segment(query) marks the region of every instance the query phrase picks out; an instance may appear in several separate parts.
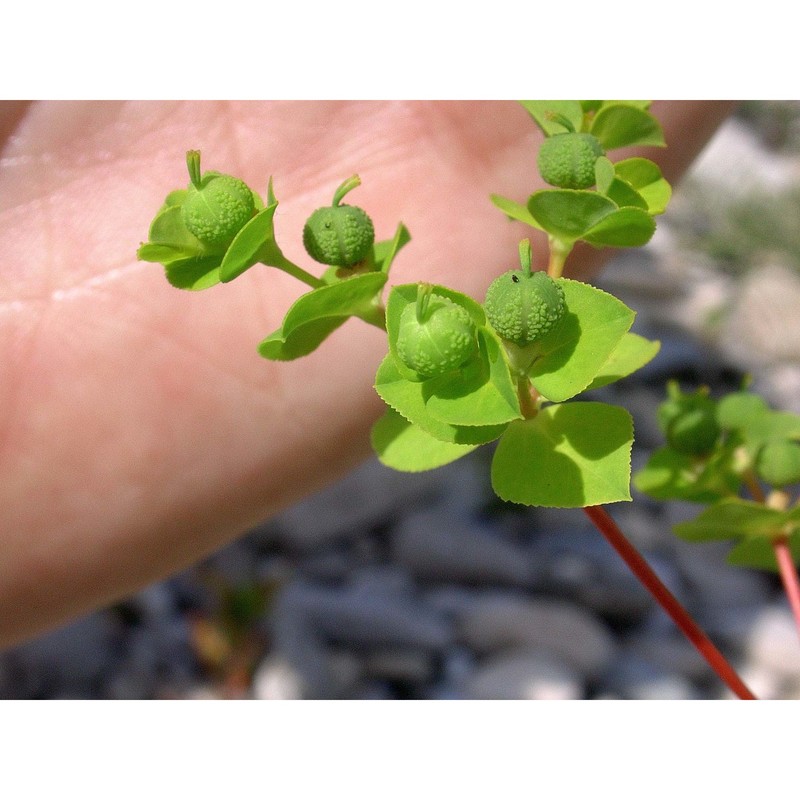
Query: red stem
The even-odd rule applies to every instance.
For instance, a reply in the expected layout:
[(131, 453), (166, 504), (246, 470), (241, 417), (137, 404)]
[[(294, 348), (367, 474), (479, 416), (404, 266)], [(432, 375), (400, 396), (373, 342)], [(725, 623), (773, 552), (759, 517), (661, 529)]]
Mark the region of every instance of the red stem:
[(700, 653), (726, 685), (741, 699), (756, 700), (755, 695), (751, 692), (725, 658), (684, 608), (662, 582), (637, 550), (628, 540), (604, 508), (600, 506), (585, 507), (584, 512), (622, 558), (634, 574)]
[(789, 546), (787, 537), (782, 537), (773, 541), (773, 547), (785, 591), (794, 616), (799, 636), (800, 634), (800, 584)]

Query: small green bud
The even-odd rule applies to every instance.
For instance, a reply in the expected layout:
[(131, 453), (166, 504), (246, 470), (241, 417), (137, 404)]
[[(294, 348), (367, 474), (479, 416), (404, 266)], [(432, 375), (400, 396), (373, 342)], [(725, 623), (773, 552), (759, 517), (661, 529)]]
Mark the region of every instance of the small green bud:
[(417, 303), (408, 305), (401, 314), (396, 345), (396, 351), (399, 358), (407, 367), (417, 372), (424, 379), (436, 377), (459, 368), (472, 358), (477, 349), (474, 323), (466, 310), (447, 298), (431, 294), (431, 286), (420, 285)]
[(691, 394), (682, 394), (676, 384), (672, 383), (669, 388), (669, 397), (658, 409), (658, 422), (670, 446), (676, 451), (688, 454), (700, 455), (711, 452), (720, 434), (720, 429), (716, 419), (716, 404), (703, 389)]
[(187, 162), (191, 179), (187, 195), (181, 210), (184, 225), (197, 239), (206, 244), (214, 246), (225, 246), (231, 243), (236, 235), (252, 217), (255, 211), (255, 201), (251, 190), (243, 181), (232, 176), (209, 171), (200, 178), (200, 152), (190, 150), (187, 154)]
[(560, 188), (573, 189), (587, 189), (595, 184), (595, 163), (597, 158), (604, 155), (604, 151), (597, 138), (590, 134), (571, 132), (549, 136), (542, 144), (538, 154), (537, 165), (543, 179), (549, 184)]
[(305, 249), (314, 260), (324, 264), (340, 267), (351, 267), (366, 259), (375, 240), (373, 222), (364, 210), (356, 206), (338, 204), (346, 193), (360, 184), (359, 176), (354, 176), (342, 184), (335, 193), (332, 205), (316, 209), (306, 222), (303, 231), (303, 241)]
[(540, 339), (552, 330), (564, 315), (566, 309), (563, 288), (543, 272), (532, 272), (528, 269), (515, 269), (502, 274), (491, 283), (485, 297), (484, 308), (490, 324), (501, 337), (523, 348)]
[(800, 482), (800, 443), (786, 440), (767, 442), (759, 451), (755, 465), (758, 476), (767, 483), (773, 486), (780, 487)]

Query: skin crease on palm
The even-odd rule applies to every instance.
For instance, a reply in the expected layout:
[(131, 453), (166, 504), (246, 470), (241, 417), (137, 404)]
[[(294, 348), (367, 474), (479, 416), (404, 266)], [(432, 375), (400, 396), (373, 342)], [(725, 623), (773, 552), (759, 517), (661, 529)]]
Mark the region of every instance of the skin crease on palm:
[[(255, 267), (233, 283), (193, 294), (169, 286), (159, 265), (137, 262), (135, 253), (167, 192), (187, 185), (185, 150), (201, 149), (204, 168), (236, 174), (264, 197), (270, 175), (280, 204), (275, 219), (278, 242), (289, 258), (317, 275), (323, 271), (302, 251), (302, 223), (316, 207), (329, 203), (338, 183), (357, 172), (363, 183), (346, 201), (364, 207), (374, 220), (378, 240), (391, 238), (399, 220), (409, 227), (413, 239), (394, 264), (391, 284), (429, 279), (481, 298), (493, 277), (516, 264), (518, 241), (533, 231), (506, 219), (487, 200), (492, 191), (522, 201), (539, 185), (534, 160), (541, 135), (523, 108), (512, 102), (72, 102), (0, 103), (0, 132), (5, 138), (0, 165), (0, 244), (4, 265), (0, 289), (0, 344), (3, 348), (0, 433), (0, 645), (6, 646), (121, 597), (196, 561), (274, 513), (345, 473), (369, 453), (368, 431), (383, 407), (371, 386), (386, 343), (381, 331), (352, 319), (307, 359), (277, 364), (259, 357), (256, 344), (276, 327), (304, 286), (274, 269)], [(729, 103), (657, 102), (652, 109), (662, 122), (670, 148), (646, 151), (674, 181), (730, 110)], [(586, 278), (601, 264), (594, 250), (577, 248), (566, 275)], [(547, 257), (544, 240), (531, 236), (539, 267)]]

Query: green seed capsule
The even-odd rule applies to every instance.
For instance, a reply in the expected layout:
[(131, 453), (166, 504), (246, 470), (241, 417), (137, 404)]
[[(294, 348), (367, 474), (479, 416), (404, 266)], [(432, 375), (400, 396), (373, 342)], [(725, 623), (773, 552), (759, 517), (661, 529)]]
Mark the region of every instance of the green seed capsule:
[(563, 290), (557, 283), (543, 272), (532, 272), (523, 268), (506, 272), (491, 283), (487, 291), (484, 306), (487, 317), (494, 330), (503, 338), (523, 348), (540, 339), (552, 330), (564, 315), (566, 309)]
[(396, 351), (399, 358), (407, 367), (417, 372), (424, 379), (436, 377), (459, 368), (473, 357), (477, 349), (474, 325), (467, 311), (449, 299), (428, 293), (426, 300), (423, 293), (427, 290), (423, 287), (419, 290), (421, 302), (408, 305), (401, 314), (396, 345)]
[(255, 211), (255, 204), (252, 192), (244, 182), (232, 176), (208, 171), (201, 179), (200, 174), (200, 155), (198, 151), (188, 151), (187, 156), (187, 163), (192, 181), (188, 188), (188, 194), (183, 204), (181, 213), (185, 226), (197, 239), (206, 244), (214, 246), (225, 246), (231, 243), (236, 235), (252, 217)]
[(313, 212), (305, 224), (303, 232), (303, 242), (306, 250), (313, 259), (324, 264), (340, 267), (351, 267), (366, 259), (375, 240), (373, 222), (364, 210), (356, 206), (339, 204), (346, 193), (361, 184), (357, 175), (342, 184), (335, 193), (332, 205), (320, 208)]
[(688, 454), (700, 455), (711, 452), (721, 432), (716, 417), (716, 402), (701, 390), (693, 394), (683, 394), (673, 385), (670, 389), (670, 398), (659, 406), (657, 415), (659, 424), (666, 437), (669, 444), (676, 451)]
[(766, 443), (760, 450), (756, 460), (756, 472), (761, 479), (772, 486), (781, 487), (800, 482), (800, 444), (785, 440)]
[(568, 132), (548, 137), (541, 145), (537, 160), (537, 165), (543, 179), (552, 186), (569, 189), (587, 189), (595, 184), (595, 163), (597, 158), (604, 155), (603, 149), (596, 137), (587, 133)]
[(372, 221), (360, 207), (341, 205), (336, 207), (324, 207), (316, 210), (306, 222), (303, 232), (303, 242), (306, 250), (313, 259), (324, 264), (342, 267), (350, 267), (365, 259), (373, 245), (375, 236)]

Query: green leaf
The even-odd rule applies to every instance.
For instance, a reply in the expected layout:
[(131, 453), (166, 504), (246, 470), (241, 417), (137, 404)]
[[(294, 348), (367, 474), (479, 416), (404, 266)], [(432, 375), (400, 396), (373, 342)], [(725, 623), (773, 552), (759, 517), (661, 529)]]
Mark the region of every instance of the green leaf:
[(220, 283), (219, 271), (220, 257), (216, 255), (203, 258), (190, 258), (173, 261), (165, 265), (165, 272), (168, 282), (178, 288), (196, 291), (203, 290)]
[(512, 422), (501, 438), (494, 455), (491, 471), (493, 489), (501, 499), (526, 505), (572, 508), (629, 500), (630, 460), (633, 432), (631, 416), (624, 409), (600, 403), (577, 402), (544, 407), (535, 418)]
[(585, 390), (600, 372), (633, 323), (635, 313), (623, 303), (611, 295), (587, 284), (564, 278), (557, 280), (564, 292), (567, 311), (558, 326), (538, 343), (540, 355), (528, 372), (535, 389), (552, 402), (562, 402)]
[(392, 264), (397, 254), (411, 239), (408, 229), (401, 223), (399, 223), (393, 239), (375, 243), (373, 247), (373, 257), (376, 269), (388, 275)]
[(595, 162), (595, 179), (597, 190), (600, 194), (607, 195), (608, 191), (616, 177), (615, 166), (606, 156), (599, 156)]
[(646, 110), (651, 106), (652, 102), (651, 100), (607, 100), (601, 102), (600, 105), (602, 107), (618, 105), (627, 105)]
[(693, 520), (677, 524), (672, 528), (676, 535), (686, 540), (695, 542), (727, 539), (743, 537), (765, 537), (769, 540), (793, 533), (800, 528), (800, 508), (784, 511), (769, 508), (759, 503), (738, 498), (729, 498), (713, 504), (706, 509)]
[(794, 440), (800, 440), (800, 415), (789, 412), (768, 409), (764, 414), (753, 416), (741, 429), (749, 443), (760, 444), (773, 440), (787, 439)]
[(536, 192), (528, 199), (528, 209), (541, 228), (562, 241), (573, 242), (581, 238), (585, 232), (593, 228), (605, 218), (617, 210), (617, 205), (607, 198), (595, 192), (586, 190), (549, 189)]
[(147, 256), (148, 251), (153, 253), (153, 248), (147, 246), (159, 246), (164, 249), (165, 254), (172, 253), (170, 261), (207, 256), (212, 254), (213, 250), (207, 247), (192, 235), (184, 225), (180, 205), (175, 204), (180, 198), (181, 192), (174, 192), (167, 197), (174, 202), (166, 202), (153, 220), (151, 224), (147, 243), (140, 248), (138, 256), (144, 260), (156, 260)]
[(764, 399), (757, 394), (746, 391), (737, 391), (729, 394), (719, 400), (716, 407), (716, 416), (719, 426), (726, 430), (746, 430), (753, 425), (758, 425), (757, 420), (765, 415), (770, 413), (770, 409)]
[(371, 432), (372, 445), (380, 461), (385, 465), (398, 471), (411, 472), (419, 472), (433, 469), (452, 462), (474, 450), (476, 445), (463, 445), (444, 442), (431, 436), (390, 408), (374, 425)]
[(431, 415), (426, 408), (426, 395), (423, 382), (405, 380), (400, 373), (394, 360), (390, 354), (383, 359), (376, 376), (375, 387), (378, 394), (390, 407), (430, 435), (437, 439), (455, 444), (483, 444), (498, 439), (507, 425), (485, 426), (454, 426), (441, 421)]
[(595, 114), (590, 131), (596, 137), (606, 151), (633, 145), (665, 146), (663, 131), (659, 123), (654, 116), (644, 109), (628, 104), (613, 104), (604, 106)]
[(261, 342), (259, 349), (260, 355), (272, 360), (292, 360), (308, 354), (317, 348), (326, 337), (349, 317), (369, 312), (376, 296), (384, 286), (387, 276), (379, 271), (355, 276), (336, 284), (321, 287), (303, 295), (292, 305), (286, 315), (282, 326)]
[(647, 211), (648, 209), (647, 203), (643, 197), (627, 182), (619, 178), (614, 178), (606, 189), (602, 193), (610, 199), (621, 208), (632, 207)]
[(532, 215), (526, 206), (495, 194), (491, 194), (490, 198), (493, 204), (511, 219), (519, 221), (538, 229), (543, 230), (541, 226)]
[(664, 178), (658, 165), (646, 158), (635, 157), (615, 163), (615, 170), (618, 177), (632, 186), (645, 201), (650, 214), (657, 215), (664, 212), (671, 197), (672, 190), (668, 181)]
[[(737, 544), (730, 552), (727, 559), (728, 563), (734, 566), (740, 566), (779, 572), (777, 561), (771, 540), (764, 537), (746, 538)], [(788, 539), (790, 553), (795, 564), (800, 563), (800, 531), (796, 531)]]
[(486, 327), (479, 327), (477, 333), (480, 350), (480, 357), (457, 372), (425, 381), (423, 387), (427, 412), (438, 420), (457, 426), (488, 426), (501, 425), (521, 417), (519, 402), (505, 352), (499, 339)]
[(640, 208), (627, 207), (618, 209), (605, 217), (582, 235), (581, 239), (595, 246), (628, 247), (639, 247), (645, 244), (651, 239), (656, 227), (652, 216)]
[(628, 331), (623, 337), (601, 369), (586, 389), (586, 391), (593, 390), (609, 384), (628, 376), (642, 367), (653, 359), (660, 349), (660, 341), (652, 341)]
[(568, 119), (572, 124), (575, 131), (580, 131), (583, 123), (583, 111), (580, 101), (564, 100), (547, 100), (543, 101), (527, 100), (521, 103), (546, 135), (550, 136), (564, 132), (568, 130), (565, 126), (549, 118), (549, 114), (559, 114)]
[(175, 261), (185, 261), (190, 258), (196, 258), (196, 256), (188, 256), (185, 250), (180, 247), (172, 245), (148, 243), (141, 244), (137, 252), (137, 258), (142, 261), (157, 263), (166, 266)]
[(643, 469), (634, 476), (633, 484), (637, 490), (657, 500), (668, 500), (677, 499), (699, 503), (711, 503), (730, 496), (738, 491), (740, 481), (729, 468), (731, 453), (721, 452), (709, 463), (698, 460), (691, 455), (680, 453), (668, 447), (663, 447), (654, 452)]
[(238, 233), (224, 255), (220, 269), (221, 282), (227, 283), (239, 276), (255, 264), (260, 262), (269, 266), (284, 267), (286, 260), (275, 240), (273, 220), (277, 206), (277, 202), (265, 208), (253, 217)]

